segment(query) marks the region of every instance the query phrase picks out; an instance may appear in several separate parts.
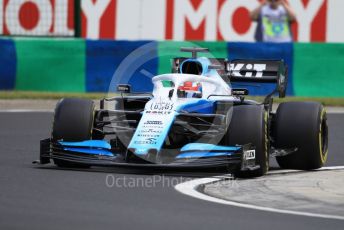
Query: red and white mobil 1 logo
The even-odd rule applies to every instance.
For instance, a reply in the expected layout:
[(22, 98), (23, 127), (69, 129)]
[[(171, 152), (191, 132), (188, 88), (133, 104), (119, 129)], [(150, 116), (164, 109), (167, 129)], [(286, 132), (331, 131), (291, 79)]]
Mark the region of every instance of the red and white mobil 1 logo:
[(11, 35), (59, 35), (68, 36), (74, 34), (73, 27), (74, 27), (73, 14), (73, 0), (0, 0), (0, 34)]
[[(95, 39), (101, 38), (114, 39), (145, 40), (149, 39), (156, 40), (178, 40), (233, 41), (253, 41), (256, 24), (249, 19), (249, 12), (257, 6), (260, 0), (81, 0), (82, 18), (82, 36)], [(74, 17), (74, 0), (0, 0), (0, 34), (47, 35), (73, 35)], [(344, 42), (344, 27), (337, 24), (344, 21), (344, 0), (287, 0), (296, 13), (298, 22), (293, 25), (293, 33), (297, 41), (310, 42)]]

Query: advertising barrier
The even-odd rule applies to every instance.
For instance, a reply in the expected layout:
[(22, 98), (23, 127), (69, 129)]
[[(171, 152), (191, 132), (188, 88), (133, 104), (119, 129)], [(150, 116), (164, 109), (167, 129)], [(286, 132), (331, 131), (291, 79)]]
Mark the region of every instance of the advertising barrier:
[(85, 92), (86, 89), (85, 84), (85, 60), (86, 62), (85, 53), (86, 49), (84, 40), (66, 39), (61, 40), (47, 39), (15, 39), (16, 53), (17, 58), (16, 79), (15, 89), (20, 90), (43, 91), (55, 91), (76, 92)]
[[(0, 0), (0, 35), (48, 36), (79, 36), (81, 31), (81, 36), (88, 39), (135, 40), (156, 40), (161, 41), (165, 40), (182, 41), (198, 40), (205, 41), (253, 41), (256, 24), (250, 20), (249, 12), (259, 5), (260, 0)], [(295, 42), (344, 42), (344, 26), (338, 26), (338, 22), (344, 21), (344, 1), (340, 0), (287, 0), (295, 12), (297, 19), (292, 28)]]
[[(188, 56), (189, 54), (179, 52), (180, 47), (191, 45), (210, 48), (210, 53), (205, 55), (210, 57), (227, 58), (228, 60), (241, 59), (283, 59), (288, 66), (289, 77), (287, 95), (298, 96), (325, 97), (343, 97), (344, 73), (344, 44), (308, 43), (287, 43), (283, 44), (261, 43), (207, 42), (192, 42), (124, 41), (110, 41), (75, 39), (44, 39), (2, 38), (0, 42), (0, 90), (50, 91), (55, 92), (112, 92), (116, 90), (116, 84), (123, 83), (131, 83), (133, 91), (142, 92), (150, 92), (152, 88), (151, 78), (156, 75), (171, 72), (171, 58), (179, 56)], [(246, 86), (252, 95), (265, 95), (272, 90), (272, 86), (258, 85)]]
[(0, 39), (0, 90), (3, 89), (15, 89), (16, 73), (17, 60), (16, 57), (16, 50), (15, 45), (13, 40), (7, 39)]

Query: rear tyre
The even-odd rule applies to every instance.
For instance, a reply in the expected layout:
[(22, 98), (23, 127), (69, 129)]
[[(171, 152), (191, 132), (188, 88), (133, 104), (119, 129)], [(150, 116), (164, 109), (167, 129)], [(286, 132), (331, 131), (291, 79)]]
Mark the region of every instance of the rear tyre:
[[(94, 103), (92, 100), (72, 98), (63, 99), (56, 105), (54, 118), (52, 132), (52, 139), (56, 141), (59, 140), (75, 142), (80, 141), (88, 140), (92, 139), (92, 133), (94, 117)], [(89, 167), (88, 165), (74, 164), (61, 160), (54, 159), (55, 164), (60, 167)]]
[(313, 102), (289, 102), (280, 104), (276, 113), (275, 142), (275, 147), (283, 149), (293, 148), (297, 148), (297, 151), (289, 155), (281, 157), (276, 157), (276, 159), (281, 168), (308, 170), (320, 168), (324, 165), (327, 159), (328, 149), (328, 131), (326, 111), (321, 104)]
[(245, 178), (258, 177), (264, 175), (268, 170), (269, 166), (269, 162), (268, 149), (269, 149), (267, 119), (268, 119), (268, 115), (263, 106), (257, 105), (241, 105), (233, 107), (233, 112), (231, 121), (225, 137), (228, 145), (242, 145), (251, 143), (255, 148), (255, 154), (256, 160), (255, 164), (259, 166), (259, 168), (255, 170), (241, 171), (240, 168), (236, 169), (234, 173), (234, 177)]

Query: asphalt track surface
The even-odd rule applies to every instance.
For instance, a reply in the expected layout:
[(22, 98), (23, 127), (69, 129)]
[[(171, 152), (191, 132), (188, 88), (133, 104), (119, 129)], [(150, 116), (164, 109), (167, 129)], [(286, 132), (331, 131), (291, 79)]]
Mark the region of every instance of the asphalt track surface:
[[(54, 166), (40, 167), (30, 164), (33, 160), (37, 159), (39, 150), (39, 140), (49, 136), (52, 118), (52, 113), (0, 113), (0, 229), (150, 229), (244, 229), (339, 229), (343, 229), (344, 221), (310, 217), (274, 213), (222, 205), (192, 198), (177, 192), (172, 185), (191, 178), (199, 178), (207, 175), (154, 172), (154, 176), (147, 171), (117, 170), (65, 170), (59, 169)], [(329, 114), (328, 118), (330, 133), (329, 156), (327, 166), (337, 166), (344, 165), (344, 114)]]

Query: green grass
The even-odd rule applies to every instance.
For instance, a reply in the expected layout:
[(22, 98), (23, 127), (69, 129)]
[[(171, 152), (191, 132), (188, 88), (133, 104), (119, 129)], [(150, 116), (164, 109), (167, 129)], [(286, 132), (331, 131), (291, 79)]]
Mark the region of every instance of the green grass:
[[(60, 99), (66, 97), (76, 97), (80, 98), (99, 99), (110, 96), (106, 93), (72, 93), (42, 92), (20, 91), (0, 91), (0, 99)], [(274, 102), (278, 103), (290, 101), (314, 101), (322, 103), (327, 106), (344, 106), (344, 98), (331, 98), (309, 97), (287, 97), (282, 99), (278, 98), (274, 98)], [(262, 101), (264, 97), (248, 97), (246, 98), (255, 100)], [(111, 94), (112, 96), (116, 94)]]

